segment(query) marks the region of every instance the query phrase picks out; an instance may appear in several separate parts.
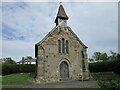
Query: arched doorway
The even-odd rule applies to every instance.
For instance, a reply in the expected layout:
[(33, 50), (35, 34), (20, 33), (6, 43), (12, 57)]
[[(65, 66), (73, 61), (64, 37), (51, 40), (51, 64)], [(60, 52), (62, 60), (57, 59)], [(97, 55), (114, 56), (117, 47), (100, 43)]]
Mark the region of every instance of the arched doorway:
[(68, 65), (64, 60), (62, 63), (61, 61), (60, 68), (60, 79), (62, 80), (70, 78), (69, 77), (69, 69)]

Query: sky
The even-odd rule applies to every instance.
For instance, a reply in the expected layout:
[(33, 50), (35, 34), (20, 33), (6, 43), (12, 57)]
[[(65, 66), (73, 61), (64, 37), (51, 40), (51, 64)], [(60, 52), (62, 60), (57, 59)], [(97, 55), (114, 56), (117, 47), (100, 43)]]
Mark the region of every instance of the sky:
[[(46, 34), (52, 30), (55, 26), (54, 20), (55, 20), (60, 3), (58, 2), (4, 2), (1, 4), (0, 2), (0, 6), (2, 15), (0, 15), (0, 22), (2, 22), (0, 26), (2, 30), (2, 32), (0, 32), (0, 41), (3, 43), (0, 43), (0, 49), (1, 53), (0, 58), (7, 57), (12, 57), (13, 60), (17, 61), (21, 60), (22, 57), (31, 56), (34, 58), (35, 50), (35, 44), (44, 38)], [(68, 24), (80, 39), (87, 47), (88, 45), (87, 53), (88, 51), (88, 57), (91, 58), (94, 52), (105, 52), (109, 54), (111, 50), (115, 52), (118, 52), (118, 3), (116, 2), (63, 2), (62, 4), (69, 18), (68, 23)]]

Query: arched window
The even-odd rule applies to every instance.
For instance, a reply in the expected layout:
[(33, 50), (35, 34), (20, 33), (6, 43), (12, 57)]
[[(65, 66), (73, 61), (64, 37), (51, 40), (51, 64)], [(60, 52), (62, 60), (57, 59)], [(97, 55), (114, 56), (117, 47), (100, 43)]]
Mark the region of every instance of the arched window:
[(68, 46), (68, 40), (66, 40), (66, 53), (70, 52), (69, 51)]
[(82, 52), (82, 67), (84, 73), (85, 71), (85, 65), (84, 56), (84, 52), (82, 50), (81, 54)]
[(64, 44), (65, 46), (64, 42), (64, 39), (62, 39), (62, 53), (66, 53), (65, 52)]
[(64, 38), (61, 39), (63, 40), (58, 40), (58, 52), (61, 53), (69, 53), (69, 45), (67, 44), (69, 44), (67, 39), (66, 42)]
[(83, 59), (82, 60), (82, 67), (84, 73), (85, 71), (85, 63)]
[(84, 52), (82, 50), (82, 59), (84, 59)]
[(62, 41), (58, 40), (58, 52), (61, 53), (61, 42)]

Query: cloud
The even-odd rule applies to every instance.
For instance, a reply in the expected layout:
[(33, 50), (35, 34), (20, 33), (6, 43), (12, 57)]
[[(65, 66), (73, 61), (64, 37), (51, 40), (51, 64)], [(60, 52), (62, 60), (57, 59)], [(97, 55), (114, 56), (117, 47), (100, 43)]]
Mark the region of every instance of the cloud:
[[(74, 6), (71, 4), (66, 3), (66, 8), (70, 16), (68, 17), (70, 17), (69, 21), (69, 25), (71, 26), (73, 30), (83, 42), (84, 43), (88, 46), (88, 55), (91, 57), (95, 51), (107, 52), (107, 53), (111, 50), (118, 52), (118, 6), (117, 8), (118, 4), (117, 3), (113, 3), (107, 2), (109, 3), (97, 2), (90, 2), (84, 3), (84, 2), (82, 3), (74, 3)], [(71, 9), (69, 8), (72, 7)], [(71, 12), (72, 11), (74, 12)]]
[[(41, 3), (43, 4), (39, 3), (40, 4), (36, 3), (18, 3), (16, 4), (15, 2), (10, 4), (8, 3), (3, 3), (3, 26), (10, 28), (9, 31), (10, 34), (11, 32), (11, 35), (15, 37), (15, 39), (18, 37), (25, 37), (25, 39), (30, 40), (36, 40), (32, 38), (37, 38), (41, 33), (39, 32), (43, 32), (44, 34), (48, 33), (48, 32), (50, 28), (52, 29), (51, 25), (52, 26), (55, 25), (51, 23), (52, 19), (50, 15), (50, 10), (51, 12), (53, 7), (49, 8), (51, 9), (45, 7), (49, 6), (48, 5), (48, 3)], [(8, 34), (3, 32), (3, 34), (7, 34), (9, 36)], [(40, 9), (42, 8), (44, 7), (44, 9)], [(4, 29), (3, 31), (5, 31)]]
[[(11, 56), (16, 60), (21, 59), (22, 56), (30, 55), (34, 57), (34, 45), (39, 41), (55, 26), (54, 21), (55, 20), (59, 4), (60, 3), (52, 2), (39, 2), (41, 3), (35, 2), (13, 2), (5, 3), (5, 1), (2, 5), (2, 24), (3, 28), (2, 28), (3, 48), (3, 57), (10, 56)], [(63, 5), (67, 14), (69, 17), (68, 24), (77, 35), (83, 42), (84, 44), (88, 46), (88, 54), (90, 58), (95, 51), (108, 52), (112, 50), (117, 52), (118, 48), (117, 49), (118, 41), (118, 35), (117, 37), (118, 29), (118, 16), (117, 3), (109, 3), (88, 2), (73, 3), (69, 2), (64, 2)]]
[(22, 58), (21, 57), (25, 56), (23, 57), (28, 56), (34, 56), (34, 43), (30, 42), (28, 42), (21, 40), (3, 40), (2, 43), (3, 47), (2, 45), (2, 57), (11, 57), (17, 61), (18, 61)]

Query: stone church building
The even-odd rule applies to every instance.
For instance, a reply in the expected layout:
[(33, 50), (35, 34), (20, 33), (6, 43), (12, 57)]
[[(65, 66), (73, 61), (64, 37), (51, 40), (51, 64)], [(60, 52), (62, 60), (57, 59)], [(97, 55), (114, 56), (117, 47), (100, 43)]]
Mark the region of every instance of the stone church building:
[(72, 30), (68, 25), (67, 27), (67, 21), (69, 18), (66, 13), (62, 5), (60, 5), (59, 8), (55, 21), (56, 25), (42, 40), (35, 45), (35, 56), (37, 59), (37, 74), (36, 79), (35, 79), (37, 83), (41, 83), (56, 82), (68, 80), (88, 80), (89, 78), (88, 62), (87, 53), (87, 46), (85, 46), (82, 42)]

